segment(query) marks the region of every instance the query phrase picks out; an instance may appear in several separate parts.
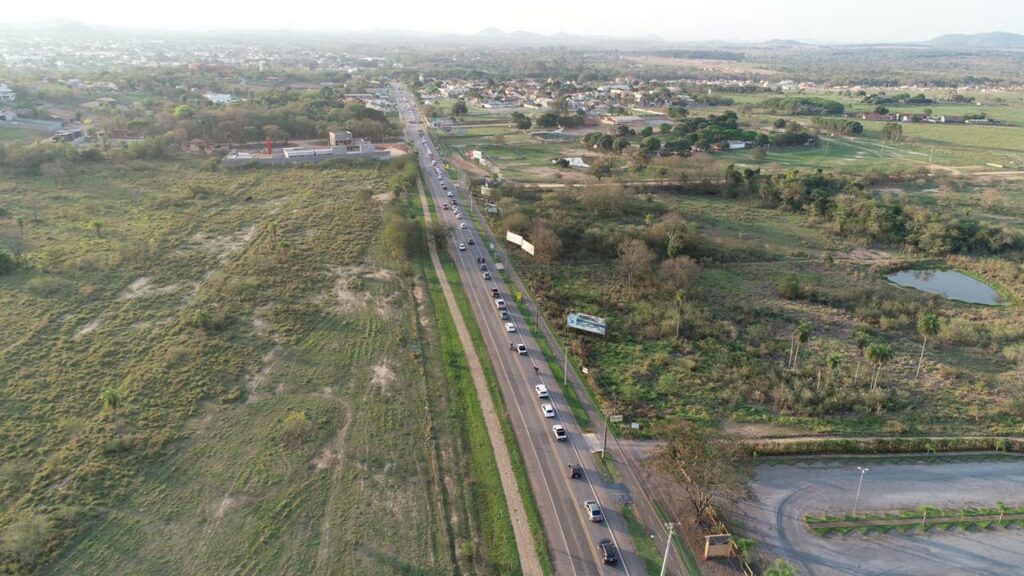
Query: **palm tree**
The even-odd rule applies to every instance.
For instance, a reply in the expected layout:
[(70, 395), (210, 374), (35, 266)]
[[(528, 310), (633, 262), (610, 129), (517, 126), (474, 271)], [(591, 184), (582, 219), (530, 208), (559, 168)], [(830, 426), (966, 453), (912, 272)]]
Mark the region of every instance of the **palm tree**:
[(792, 335), (792, 342), (791, 347), (792, 351), (790, 359), (790, 367), (796, 369), (801, 344), (806, 343), (809, 339), (812, 327), (812, 326), (809, 322), (803, 321), (798, 324)]
[(855, 344), (858, 350), (858, 360), (853, 381), (855, 387), (858, 381), (859, 373), (866, 349), (871, 342), (869, 333), (862, 329), (857, 329), (854, 333)]
[(117, 412), (119, 405), (119, 395), (113, 388), (106, 388), (100, 393), (100, 398), (105, 408), (109, 410), (112, 414), (119, 436), (123, 436), (120, 420)]
[(867, 349), (866, 354), (868, 361), (875, 365), (875, 373), (871, 383), (871, 390), (875, 389), (881, 368), (893, 358), (894, 353), (891, 347), (887, 344), (876, 343), (870, 345)]
[(826, 380), (826, 387), (830, 384), (832, 375), (835, 370), (839, 368), (842, 363), (843, 357), (839, 354), (834, 352), (827, 355), (826, 360), (827, 371)]
[(926, 345), (929, 337), (933, 337), (938, 334), (940, 327), (940, 321), (936, 314), (929, 313), (919, 316), (917, 324), (917, 329), (923, 338), (919, 361), (915, 375), (915, 378), (919, 377), (922, 368)]

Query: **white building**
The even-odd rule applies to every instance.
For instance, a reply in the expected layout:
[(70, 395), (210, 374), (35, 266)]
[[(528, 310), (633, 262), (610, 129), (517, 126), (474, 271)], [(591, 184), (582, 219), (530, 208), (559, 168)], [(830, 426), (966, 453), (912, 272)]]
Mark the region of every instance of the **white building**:
[(203, 96), (212, 103), (217, 104), (229, 104), (233, 101), (233, 97), (229, 94), (206, 92)]
[(5, 84), (0, 84), (0, 102), (12, 102), (16, 101), (16, 93), (10, 88)]

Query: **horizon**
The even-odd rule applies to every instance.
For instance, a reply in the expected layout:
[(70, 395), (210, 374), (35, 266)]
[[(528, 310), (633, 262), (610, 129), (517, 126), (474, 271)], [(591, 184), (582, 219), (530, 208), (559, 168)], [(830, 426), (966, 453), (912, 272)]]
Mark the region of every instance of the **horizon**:
[[(927, 23), (919, 21), (924, 8), (934, 8), (934, 3), (906, 2), (894, 7), (880, 0), (864, 0), (855, 11), (838, 17), (820, 13), (820, 3), (795, 0), (782, 8), (767, 6), (755, 0), (741, 0), (729, 12), (748, 15), (741, 19), (725, 19), (711, 6), (682, 6), (659, 1), (653, 2), (648, 13), (660, 15), (656, 18), (637, 14), (631, 19), (611, 19), (605, 10), (595, 9), (579, 12), (574, 19), (542, 18), (548, 5), (535, 0), (525, 0), (519, 13), (495, 15), (486, 10), (467, 10), (453, 0), (437, 0), (431, 4), (417, 3), (411, 8), (402, 8), (409, 3), (401, 0), (396, 9), (383, 16), (369, 6), (328, 6), (314, 15), (281, 13), (279, 2), (258, 1), (248, 5), (248, 10), (183, 0), (174, 9), (154, 16), (131, 11), (125, 1), (106, 1), (83, 6), (66, 0), (56, 0), (46, 5), (15, 5), (0, 15), (0, 24), (8, 26), (39, 26), (51, 21), (80, 24), (90, 27), (148, 32), (195, 33), (340, 33), (371, 34), (404, 33), (471, 36), (494, 27), (508, 34), (522, 32), (540, 35), (601, 36), (630, 41), (655, 37), (660, 41), (681, 43), (712, 42), (757, 44), (777, 39), (827, 45), (844, 44), (920, 43), (948, 34), (975, 34), (1001, 32), (1024, 35), (1024, 27), (1004, 26), (1009, 22), (1024, 22), (1024, 5), (1004, 0), (979, 0), (971, 11), (943, 17), (929, 14)], [(1001, 14), (997, 24), (988, 17), (992, 12)]]

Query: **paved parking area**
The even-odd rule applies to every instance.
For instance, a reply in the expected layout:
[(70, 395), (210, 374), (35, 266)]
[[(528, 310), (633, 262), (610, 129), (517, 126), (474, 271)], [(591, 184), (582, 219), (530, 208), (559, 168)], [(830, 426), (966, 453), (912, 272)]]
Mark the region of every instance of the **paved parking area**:
[[(1024, 575), (1024, 530), (1016, 528), (966, 532), (962, 530), (878, 534), (818, 536), (804, 526), (803, 515), (825, 513), (840, 514), (852, 511), (860, 473), (855, 464), (758, 465), (752, 488), (753, 498), (739, 506), (738, 520), (745, 526), (744, 533), (758, 542), (759, 549), (788, 560), (804, 576), (863, 575)], [(869, 469), (865, 476), (858, 509), (863, 512), (913, 508), (923, 505), (951, 508), (974, 506), (993, 507), (1000, 501), (1010, 505), (1024, 505), (1024, 460), (1019, 461), (912, 464), (860, 463)]]

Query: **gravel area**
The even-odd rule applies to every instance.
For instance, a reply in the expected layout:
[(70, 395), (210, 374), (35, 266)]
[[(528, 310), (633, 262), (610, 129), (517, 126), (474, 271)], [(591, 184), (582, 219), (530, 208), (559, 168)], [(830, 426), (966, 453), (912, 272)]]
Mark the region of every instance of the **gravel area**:
[[(753, 498), (739, 505), (738, 519), (744, 526), (744, 533), (758, 542), (759, 549), (768, 554), (785, 558), (804, 576), (860, 575), (1024, 575), (1024, 530), (1016, 528), (969, 531), (960, 530), (878, 534), (817, 536), (803, 524), (804, 514), (840, 514), (852, 511), (860, 473), (854, 464), (808, 464), (804, 465), (759, 466), (752, 487)], [(925, 504), (941, 508), (992, 507), (1001, 501), (1008, 505), (1024, 505), (1024, 462), (975, 462), (928, 464), (888, 464), (880, 461), (868, 464), (857, 510), (864, 512), (914, 508)]]

